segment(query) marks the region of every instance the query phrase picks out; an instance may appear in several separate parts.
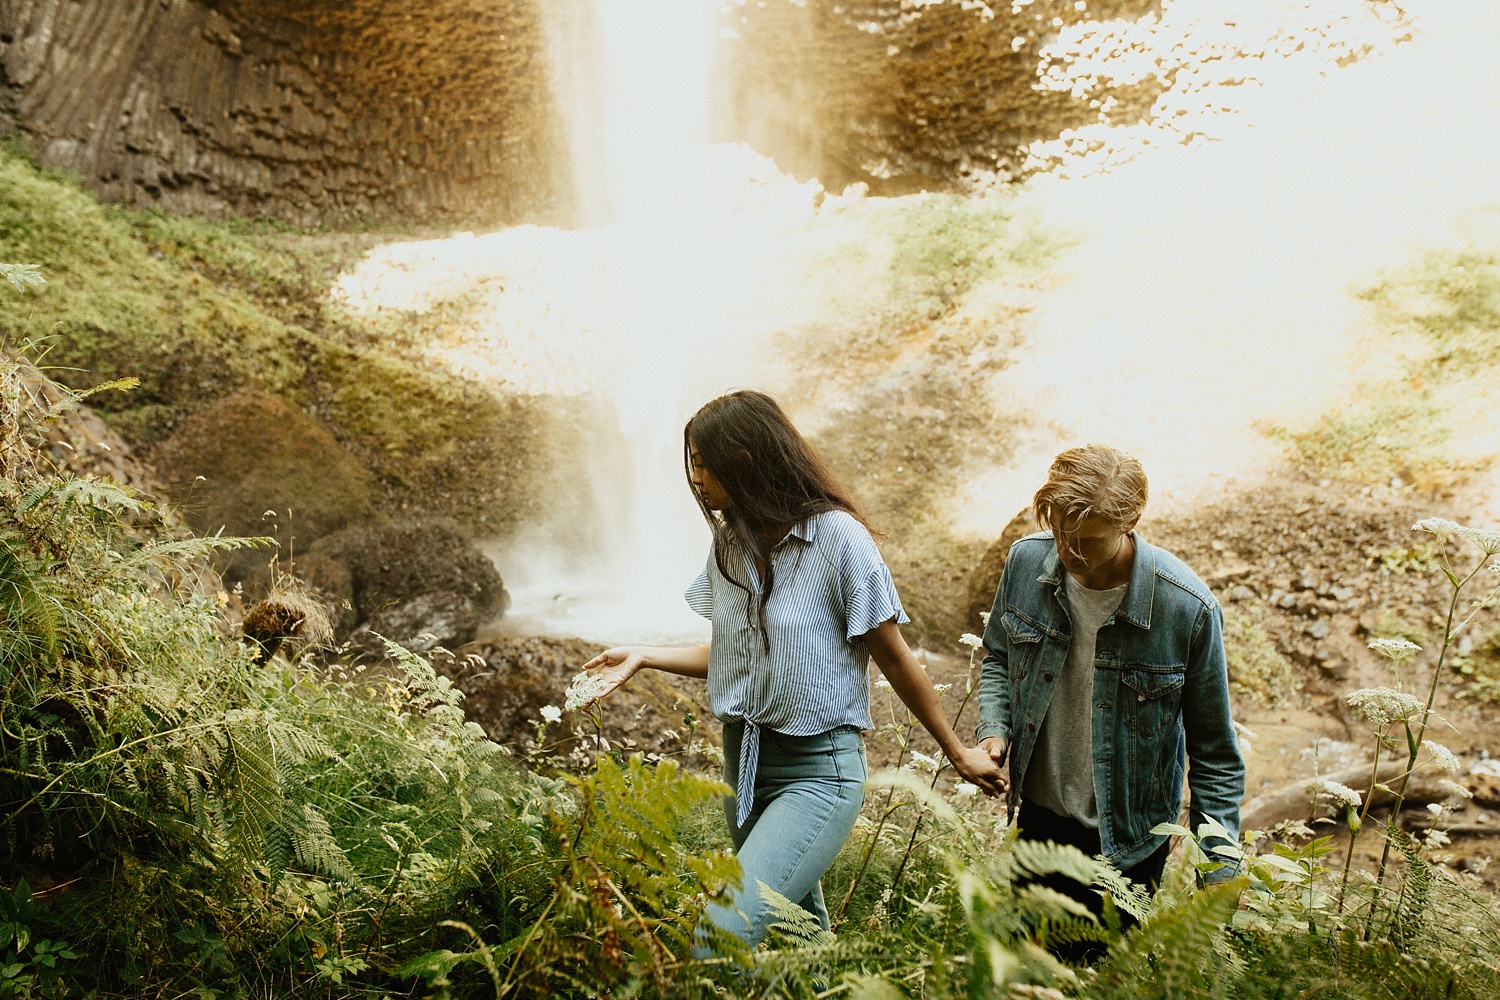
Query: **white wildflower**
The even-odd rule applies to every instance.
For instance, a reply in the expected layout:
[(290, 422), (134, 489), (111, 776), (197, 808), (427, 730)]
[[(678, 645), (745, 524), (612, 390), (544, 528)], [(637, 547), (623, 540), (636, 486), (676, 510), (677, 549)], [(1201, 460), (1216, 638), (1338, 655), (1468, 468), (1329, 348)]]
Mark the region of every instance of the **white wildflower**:
[(584, 671), (575, 675), (565, 693), (565, 708), (571, 711), (588, 706), (600, 696), (603, 686), (602, 678)]
[(877, 689), (887, 691), (892, 690), (892, 686), (888, 680), (883, 677), (879, 677), (874, 681), (874, 685)]
[(1433, 816), (1434, 820), (1440, 816), (1444, 812), (1444, 807), (1438, 803), (1431, 803), (1426, 806), (1428, 813)]
[(1356, 809), (1361, 806), (1361, 796), (1359, 792), (1340, 783), (1325, 779), (1320, 778), (1311, 780), (1304, 785), (1304, 790), (1317, 798), (1330, 800), (1333, 807)]
[(1438, 779), (1437, 785), (1451, 798), (1471, 799), (1473, 795), (1472, 791), (1462, 784), (1447, 778)]
[(557, 706), (548, 704), (540, 709), (540, 714), (544, 721), (550, 724), (558, 722), (561, 718), (562, 712)]
[(979, 790), (978, 786), (967, 782), (956, 782), (953, 791), (957, 795), (963, 798), (972, 798), (978, 794)]
[(1368, 643), (1368, 648), (1391, 659), (1398, 661), (1404, 661), (1410, 658), (1422, 647), (1404, 638), (1378, 638)]
[(1410, 717), (1423, 710), (1423, 703), (1412, 695), (1389, 688), (1379, 687), (1358, 690), (1347, 696), (1347, 703), (1357, 716), (1376, 725), (1383, 725)]
[(1448, 748), (1431, 740), (1423, 740), (1422, 745), (1431, 755), (1433, 760), (1440, 769), (1450, 774), (1456, 774), (1460, 772), (1461, 768), (1460, 762), (1456, 755)]
[(1429, 830), (1426, 834), (1423, 839), (1424, 846), (1430, 850), (1437, 849), (1447, 846), (1452, 842), (1450, 837), (1446, 832), (1434, 828)]
[(1247, 755), (1253, 753), (1253, 741), (1259, 737), (1252, 731), (1238, 722), (1232, 720), (1232, 724), (1239, 747), (1242, 753)]
[(1474, 543), (1487, 554), (1493, 555), (1500, 551), (1500, 531), (1472, 528), (1444, 518), (1431, 517), (1420, 520), (1411, 526), (1413, 530), (1427, 531), (1443, 539), (1454, 537), (1461, 538)]
[(985, 611), (980, 613), (982, 624), (987, 629), (991, 616), (992, 612)]
[(960, 643), (973, 649), (977, 649), (981, 647), (983, 643), (982, 639), (972, 633), (964, 632), (959, 639)]
[(950, 683), (933, 684), (933, 688), (936, 693), (940, 695), (951, 689), (953, 685)]
[(927, 773), (936, 773), (940, 766), (938, 761), (934, 758), (918, 751), (912, 751), (910, 767), (918, 772)]

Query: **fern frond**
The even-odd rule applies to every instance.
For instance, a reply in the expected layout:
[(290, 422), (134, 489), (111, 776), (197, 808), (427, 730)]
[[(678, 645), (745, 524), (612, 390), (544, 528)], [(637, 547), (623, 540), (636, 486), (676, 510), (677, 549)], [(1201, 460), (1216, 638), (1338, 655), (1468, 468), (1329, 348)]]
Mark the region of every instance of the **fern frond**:
[(170, 561), (194, 561), (206, 558), (214, 553), (275, 546), (277, 541), (271, 537), (204, 536), (191, 538), (152, 542), (135, 551), (127, 560), (127, 565), (138, 566), (149, 562)]

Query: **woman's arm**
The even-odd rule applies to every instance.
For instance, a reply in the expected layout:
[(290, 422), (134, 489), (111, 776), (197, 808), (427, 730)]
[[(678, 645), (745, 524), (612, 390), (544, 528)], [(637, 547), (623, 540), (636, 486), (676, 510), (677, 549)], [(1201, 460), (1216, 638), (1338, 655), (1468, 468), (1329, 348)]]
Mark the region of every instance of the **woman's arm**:
[(606, 649), (583, 665), (582, 670), (591, 673), (602, 681), (598, 698), (603, 698), (625, 683), (641, 669), (648, 667), (687, 677), (707, 678), (710, 645), (692, 647), (661, 647), (625, 646)]
[(963, 778), (979, 787), (986, 795), (997, 795), (1006, 791), (1006, 781), (997, 764), (985, 750), (965, 746), (952, 729), (929, 678), (907, 646), (896, 622), (892, 618), (864, 635), (868, 650), (896, 693), (938, 743), (944, 754)]

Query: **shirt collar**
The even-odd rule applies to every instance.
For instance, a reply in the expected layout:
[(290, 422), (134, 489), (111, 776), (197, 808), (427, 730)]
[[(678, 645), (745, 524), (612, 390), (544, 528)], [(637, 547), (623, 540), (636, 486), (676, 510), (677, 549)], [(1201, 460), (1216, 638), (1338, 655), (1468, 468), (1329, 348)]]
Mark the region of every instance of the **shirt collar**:
[[(1155, 560), (1153, 547), (1144, 541), (1137, 532), (1132, 531), (1131, 536), (1135, 546), (1135, 551), (1131, 573), (1118, 613), (1133, 624), (1145, 629), (1150, 629), (1155, 580)], [(1043, 562), (1042, 574), (1037, 581), (1057, 588), (1063, 585), (1066, 571), (1057, 555), (1055, 543)]]
[(787, 533), (787, 538), (795, 538), (803, 542), (810, 543), (814, 541), (816, 536), (816, 524), (817, 516), (813, 515), (805, 520), (793, 525)]

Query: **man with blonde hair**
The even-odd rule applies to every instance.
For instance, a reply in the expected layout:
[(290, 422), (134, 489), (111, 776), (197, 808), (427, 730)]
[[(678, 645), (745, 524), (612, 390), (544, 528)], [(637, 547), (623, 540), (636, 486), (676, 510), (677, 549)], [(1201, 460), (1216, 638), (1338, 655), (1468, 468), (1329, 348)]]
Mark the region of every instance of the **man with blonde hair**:
[[(1178, 821), (1185, 773), (1194, 830), (1209, 817), (1237, 838), (1245, 771), (1231, 720), (1220, 607), (1208, 588), (1175, 556), (1146, 542), (1135, 531), (1149, 495), (1146, 477), (1138, 460), (1110, 446), (1091, 444), (1059, 454), (1032, 502), (1038, 523), (1051, 529), (1020, 539), (1010, 550), (984, 637), (977, 735), (996, 763), (1010, 762), (1010, 796), (1021, 838), (1074, 845), (1089, 855), (1103, 854), (1132, 881), (1156, 889), (1169, 851), (1169, 838), (1150, 832), (1160, 823)], [(1100, 911), (1101, 897), (1074, 881), (1053, 886)], [(1233, 876), (1233, 865), (1207, 874), (1209, 882)]]

